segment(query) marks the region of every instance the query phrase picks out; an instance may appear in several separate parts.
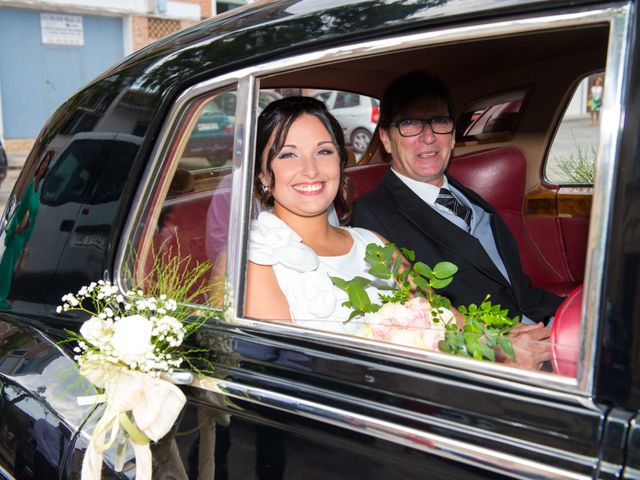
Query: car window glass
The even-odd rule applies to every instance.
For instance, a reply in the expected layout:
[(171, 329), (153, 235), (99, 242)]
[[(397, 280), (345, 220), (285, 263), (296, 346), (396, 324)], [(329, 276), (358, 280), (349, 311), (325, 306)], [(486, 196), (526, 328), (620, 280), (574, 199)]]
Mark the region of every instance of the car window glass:
[(480, 141), (484, 143), (494, 141), (501, 141), (509, 139), (515, 131), (527, 94), (527, 89), (519, 89), (511, 91), (499, 93), (466, 106), (458, 117), (456, 124), (456, 141), (462, 144), (472, 141)]
[(345, 108), (354, 107), (359, 105), (359, 97), (357, 94), (349, 93), (339, 93), (336, 99), (335, 108)]
[(377, 99), (351, 92), (327, 90), (320, 90), (309, 88), (301, 89), (302, 94), (309, 95), (323, 102), (331, 113), (342, 126), (347, 146), (354, 155), (350, 160), (350, 164), (357, 163), (369, 146), (379, 118), (379, 103)]
[(164, 191), (154, 212), (156, 217), (155, 226), (147, 235), (151, 237), (144, 243), (143, 251), (138, 256), (142, 272), (138, 272), (137, 282), (161, 281), (153, 271), (159, 265), (173, 265), (171, 275), (179, 275), (183, 283), (185, 278), (196, 279), (187, 292), (191, 302), (221, 307), (224, 290), (222, 279), (215, 276), (216, 268), (223, 273), (226, 256), (230, 198), (233, 184), (231, 170), (234, 137), (235, 115), (227, 115), (230, 103), (235, 105), (235, 92), (221, 92), (193, 105), (194, 115), (185, 118), (186, 128), (177, 128), (184, 131), (181, 137), (174, 140), (178, 153), (173, 163), (172, 173), (163, 184)]
[(572, 184), (591, 185), (594, 179), (596, 164), (596, 158), (599, 145), (599, 133), (600, 111), (603, 99), (604, 73), (600, 73), (583, 78), (577, 85), (560, 121), (547, 156), (544, 171), (545, 178), (549, 183), (570, 185)]
[[(73, 202), (89, 204), (100, 204), (117, 200), (126, 181), (130, 164), (137, 151), (140, 141), (137, 137), (120, 138), (115, 136), (90, 138), (85, 134), (79, 135), (85, 135), (81, 138), (72, 139), (67, 146), (53, 162), (52, 170), (43, 183), (42, 202), (49, 205), (58, 205), (69, 202)], [(87, 189), (87, 185), (92, 185), (92, 189)]]

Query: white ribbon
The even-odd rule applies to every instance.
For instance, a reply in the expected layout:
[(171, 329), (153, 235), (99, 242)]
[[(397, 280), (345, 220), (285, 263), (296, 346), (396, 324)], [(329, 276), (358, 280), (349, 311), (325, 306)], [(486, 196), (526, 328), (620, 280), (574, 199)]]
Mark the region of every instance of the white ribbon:
[[(136, 462), (136, 480), (152, 480), (152, 461), (149, 440), (156, 442), (168, 433), (173, 426), (187, 399), (178, 387), (164, 380), (139, 372), (114, 367), (107, 370), (102, 366), (85, 366), (81, 369), (81, 373), (97, 386), (104, 388), (104, 396), (94, 398), (95, 403), (106, 402), (107, 406), (93, 433), (83, 461), (81, 480), (100, 480), (103, 460), (103, 452), (113, 445), (121, 431), (125, 431), (134, 451)], [(87, 397), (80, 397), (79, 402), (86, 402)]]

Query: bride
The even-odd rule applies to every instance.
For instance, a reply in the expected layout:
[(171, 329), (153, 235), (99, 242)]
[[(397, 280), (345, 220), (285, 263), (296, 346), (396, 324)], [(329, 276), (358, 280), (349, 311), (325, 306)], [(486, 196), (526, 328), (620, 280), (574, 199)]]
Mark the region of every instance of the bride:
[[(336, 197), (342, 212), (341, 221), (347, 221), (351, 210), (349, 182), (343, 170), (347, 154), (341, 127), (322, 102), (308, 97), (288, 97), (272, 103), (261, 113), (258, 122), (255, 192), (265, 209), (252, 224), (250, 236), (246, 313), (250, 317), (287, 322), (342, 333), (355, 333), (360, 323), (357, 319), (344, 324), (352, 311), (341, 304), (347, 300), (347, 294), (333, 285), (329, 276), (351, 278), (357, 275), (373, 279), (365, 273), (369, 266), (364, 262), (366, 245), (370, 243), (385, 244), (384, 239), (366, 229), (333, 226), (328, 219)], [(378, 288), (384, 282), (378, 279), (366, 289), (372, 301), (378, 302)]]
[[(380, 288), (393, 285), (368, 274), (369, 265), (364, 261), (366, 245), (370, 243), (384, 245), (387, 241), (375, 233), (366, 229), (333, 226), (329, 219), (335, 199), (342, 213), (340, 220), (345, 224), (351, 212), (350, 187), (343, 168), (348, 158), (341, 127), (322, 102), (308, 97), (288, 97), (269, 104), (258, 119), (257, 148), (254, 183), (254, 190), (264, 209), (251, 224), (245, 314), (250, 317), (283, 322), (336, 332), (361, 335), (364, 321), (357, 318), (347, 323), (351, 310), (342, 305), (348, 298), (346, 293), (332, 284), (331, 276), (347, 279), (360, 275), (374, 281), (365, 289), (372, 302), (379, 303)], [(508, 334), (516, 352), (516, 361), (506, 361), (526, 369), (537, 370), (549, 357), (548, 333), (538, 325), (519, 324)], [(454, 308), (459, 326), (464, 322)]]

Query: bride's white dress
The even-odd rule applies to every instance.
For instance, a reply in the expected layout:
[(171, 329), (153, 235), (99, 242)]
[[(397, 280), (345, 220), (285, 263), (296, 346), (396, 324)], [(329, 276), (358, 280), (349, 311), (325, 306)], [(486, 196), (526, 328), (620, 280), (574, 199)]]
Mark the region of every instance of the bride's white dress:
[(289, 309), (293, 323), (302, 326), (341, 333), (354, 334), (363, 323), (359, 318), (344, 324), (352, 310), (341, 305), (348, 299), (347, 293), (332, 284), (331, 276), (349, 280), (356, 276), (362, 276), (376, 281), (365, 289), (372, 301), (378, 302), (379, 287), (390, 284), (366, 273), (369, 267), (365, 260), (366, 245), (370, 243), (384, 245), (378, 236), (367, 229), (342, 227), (352, 235), (354, 241), (351, 250), (344, 255), (327, 257), (318, 255), (309, 247), (303, 244), (300, 237), (284, 222), (270, 212), (261, 212), (256, 220), (252, 221), (250, 237), (249, 260), (257, 264), (273, 266), (277, 281), (289, 304)]

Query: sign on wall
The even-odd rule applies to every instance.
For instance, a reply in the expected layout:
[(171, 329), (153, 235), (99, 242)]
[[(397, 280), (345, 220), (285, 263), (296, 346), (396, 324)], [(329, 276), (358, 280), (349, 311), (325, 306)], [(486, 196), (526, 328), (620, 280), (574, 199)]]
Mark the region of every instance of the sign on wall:
[(84, 46), (83, 23), (82, 16), (75, 15), (44, 13), (40, 13), (41, 37), (43, 44), (69, 45)]

